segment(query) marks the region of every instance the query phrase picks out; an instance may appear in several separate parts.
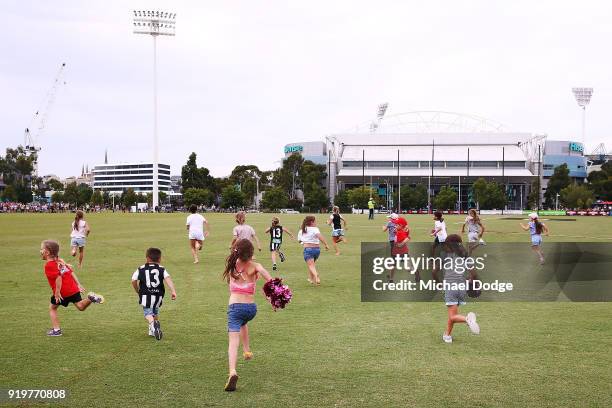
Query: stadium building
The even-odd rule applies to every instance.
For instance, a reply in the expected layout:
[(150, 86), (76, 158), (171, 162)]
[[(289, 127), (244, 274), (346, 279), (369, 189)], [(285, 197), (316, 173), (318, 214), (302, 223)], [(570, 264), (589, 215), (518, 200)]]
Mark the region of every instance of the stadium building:
[[(130, 188), (135, 192), (144, 194), (153, 192), (153, 163), (122, 163), (120, 164), (108, 164), (96, 165), (93, 169), (92, 173), (93, 181), (92, 186), (94, 190), (99, 190), (108, 192), (112, 195), (118, 195)], [(158, 164), (159, 192), (171, 193), (170, 165), (164, 164)]]
[[(510, 132), (501, 124), (476, 116), (445, 112), (413, 112), (388, 116), (351, 131), (326, 136), (325, 152), (319, 155), (320, 160), (327, 159), (328, 174), (327, 189), (331, 200), (341, 190), (366, 185), (373, 187), (389, 206), (394, 208), (393, 193), (401, 186), (425, 185), (429, 189), (431, 198), (445, 185), (455, 189), (459, 195), (455, 210), (465, 210), (475, 205), (472, 194), (472, 184), (481, 177), (489, 181), (495, 181), (504, 186), (508, 199), (507, 209), (521, 209), (527, 207), (527, 200), (533, 181), (542, 176), (542, 161), (545, 151), (546, 136), (522, 132)], [(303, 151), (292, 151), (291, 146), (304, 146), (305, 142), (285, 145), (285, 156)]]

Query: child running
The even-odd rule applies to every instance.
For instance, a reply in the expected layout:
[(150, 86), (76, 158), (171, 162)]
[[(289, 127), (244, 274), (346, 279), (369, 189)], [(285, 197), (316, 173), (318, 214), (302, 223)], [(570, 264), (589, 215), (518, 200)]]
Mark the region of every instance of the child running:
[(237, 224), (233, 229), (233, 237), (232, 241), (230, 245), (230, 249), (232, 249), (237, 241), (241, 239), (247, 239), (256, 243), (259, 251), (261, 251), (261, 247), (260, 242), (257, 236), (255, 230), (251, 226), (246, 224), (246, 214), (243, 210), (236, 213), (235, 218)]
[(396, 235), (396, 225), (394, 221), (398, 219), (398, 215), (396, 213), (392, 213), (386, 217), (388, 219), (387, 223), (383, 226), (383, 232), (387, 232), (388, 234), (388, 240), (390, 245), (390, 249), (391, 253), (393, 252), (393, 248), (395, 243)]
[(197, 213), (197, 207), (194, 203), (189, 209), (191, 214), (187, 217), (186, 224), (186, 228), (188, 231), (191, 252), (194, 260), (194, 264), (199, 263), (198, 251), (202, 250), (202, 244), (204, 240), (209, 234), (207, 220), (201, 215)]
[(467, 226), (468, 244), (468, 255), (471, 255), (474, 249), (481, 245), (486, 245), (482, 237), (485, 231), (485, 228), (481, 221), (477, 212), (475, 209), (469, 209), (468, 214), (463, 225), (462, 224), (461, 234), (465, 233), (466, 226)]
[(241, 342), (243, 349), (243, 359), (250, 360), (254, 357), (250, 349), (249, 332), (247, 324), (256, 316), (257, 308), (254, 298), (256, 282), (260, 274), (267, 281), (272, 279), (270, 275), (260, 264), (253, 261), (254, 246), (249, 239), (240, 239), (235, 243), (230, 254), (226, 260), (226, 266), (222, 277), (229, 285), (230, 296), (227, 314), (229, 343), (228, 347), (229, 375), (224, 391), (235, 391), (238, 379), (237, 369), (238, 349)]
[(84, 311), (90, 304), (95, 303), (101, 304), (104, 303), (104, 297), (93, 292), (89, 292), (86, 299), (81, 299), (81, 293), (85, 292), (71, 266), (59, 258), (59, 245), (56, 241), (46, 240), (41, 243), (40, 254), (42, 259), (46, 261), (44, 268), (44, 272), (46, 276), (53, 293), (50, 300), (49, 311), (52, 327), (46, 334), (53, 337), (62, 336), (62, 332), (58, 318), (57, 311), (60, 305), (66, 307), (72, 302), (79, 311)]
[[(465, 274), (467, 269), (464, 267), (459, 267), (459, 263), (455, 262), (455, 258), (465, 258), (467, 255), (460, 236), (456, 234), (451, 234), (446, 238), (445, 242), (442, 246), (441, 254), (442, 266), (450, 265), (454, 267), (443, 268), (443, 280), (445, 285), (450, 285), (465, 286), (464, 290), (445, 290), (444, 297), (448, 312), (447, 327), (443, 334), (442, 338), (445, 343), (453, 343), (452, 332), (455, 323), (466, 323), (473, 334), (480, 334), (480, 328), (477, 322), (475, 313), (469, 312), (466, 316), (458, 314), (459, 305), (466, 305), (467, 286)], [(453, 262), (448, 262), (449, 258), (453, 259)], [(472, 278), (475, 276), (469, 271)]]
[(320, 255), (320, 242), (323, 242), (326, 250), (329, 250), (329, 246), (317, 227), (316, 226), (316, 220), (314, 216), (306, 216), (303, 221), (298, 236), (298, 241), (303, 244), (304, 248), (303, 252), (303, 256), (308, 268), (308, 282), (312, 284), (320, 285), (320, 278), (316, 268), (315, 264)]
[(165, 287), (164, 282), (170, 287), (172, 300), (176, 300), (176, 291), (172, 280), (169, 274), (164, 267), (160, 265), (162, 252), (157, 248), (149, 248), (146, 252), (146, 263), (138, 268), (132, 275), (132, 286), (139, 297), (139, 304), (142, 305), (145, 319), (148, 323), (148, 332), (149, 336), (154, 336), (157, 340), (161, 340), (163, 335), (159, 319), (159, 310), (162, 305), (163, 298), (165, 294)]
[(436, 211), (434, 214), (434, 228), (431, 233), (431, 236), (434, 236), (435, 238), (432, 248), (432, 255), (435, 256), (436, 249), (445, 241), (447, 236), (446, 225), (443, 216), (442, 212)]
[[(333, 206), (332, 213), (327, 221), (327, 224), (332, 226), (332, 241), (335, 251), (335, 255), (340, 255), (338, 243), (343, 242), (347, 243), (347, 242), (344, 236), (344, 231), (346, 230), (347, 226), (346, 220), (340, 215), (340, 210), (338, 206)], [(344, 223), (344, 229), (342, 228), (343, 226)]]
[[(396, 228), (396, 234), (395, 241), (393, 245), (392, 253), (391, 253), (393, 257), (400, 255), (401, 256), (409, 254), (408, 242), (410, 241), (410, 231), (406, 219), (402, 217), (398, 217), (393, 220)], [(389, 270), (389, 275), (387, 275), (388, 282), (394, 282), (394, 276), (395, 268)], [(419, 276), (416, 275), (417, 271), (415, 271), (415, 277), (418, 281)]]
[(542, 249), (542, 233), (544, 233), (547, 237), (549, 233), (548, 227), (543, 223), (538, 220), (538, 213), (533, 213), (529, 214), (530, 222), (526, 225), (520, 223), (521, 228), (525, 231), (529, 231), (531, 236), (531, 247), (534, 252), (538, 255), (541, 266), (545, 262), (544, 255)]
[(85, 245), (86, 243), (86, 238), (90, 233), (90, 228), (88, 224), (84, 219), (84, 214), (82, 210), (77, 210), (75, 215), (75, 219), (72, 225), (71, 236), (71, 255), (75, 258), (78, 248), (79, 256), (78, 267), (81, 268), (83, 263)]
[(271, 257), (273, 265), (273, 270), (277, 271), (276, 256), (278, 254), (281, 262), (285, 262), (285, 257), (284, 253), (280, 249), (282, 244), (283, 234), (285, 231), (292, 239), (296, 239), (293, 235), (289, 230), (285, 228), (280, 225), (280, 221), (278, 217), (273, 217), (271, 226), (267, 228), (265, 232), (270, 234), (270, 247)]

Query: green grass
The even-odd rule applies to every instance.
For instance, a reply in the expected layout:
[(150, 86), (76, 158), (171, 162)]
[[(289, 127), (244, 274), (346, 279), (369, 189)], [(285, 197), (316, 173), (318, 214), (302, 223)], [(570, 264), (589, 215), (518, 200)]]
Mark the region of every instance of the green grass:
[[(38, 254), (41, 239), (59, 239), (64, 257), (68, 257), (70, 214), (0, 214), (0, 324), (2, 328), (0, 388), (66, 388), (71, 394), (65, 406), (306, 406), (424, 406), (428, 407), (551, 406), (610, 406), (612, 402), (612, 305), (608, 303), (472, 303), (465, 308), (477, 312), (482, 329), (481, 336), (470, 336), (466, 327), (456, 327), (453, 345), (443, 344), (440, 338), (447, 317), (443, 303), (360, 303), (360, 241), (384, 241), (382, 215), (372, 222), (365, 216), (349, 215), (348, 243), (339, 258), (325, 251), (318, 263), (323, 286), (309, 286), (299, 244), (287, 239), (283, 246), (288, 257), (279, 272), (294, 291), (294, 301), (285, 309), (274, 313), (258, 291), (259, 314), (250, 325), (254, 361), (239, 362), (240, 386), (235, 394), (222, 392), (227, 372), (226, 305), (229, 291), (220, 278), (234, 222), (231, 214), (210, 214), (211, 237), (205, 242), (200, 265), (192, 265), (184, 226), (185, 214), (87, 214), (93, 232), (88, 240), (84, 270), (76, 272), (85, 288), (105, 294), (107, 302), (79, 313), (73, 306), (59, 311), (64, 337), (47, 338), (49, 292)], [(143, 260), (147, 246), (161, 246), (165, 264), (177, 286), (178, 300), (164, 302), (161, 315), (165, 338), (159, 343), (147, 336), (143, 315), (130, 286), (130, 275)], [(612, 217), (585, 217), (570, 221), (548, 221), (551, 232), (548, 241), (585, 241), (612, 242)], [(486, 216), (487, 241), (521, 241), (528, 245), (528, 236), (518, 228), (518, 221)], [(263, 251), (256, 256), (267, 268), (270, 263), (264, 231), (271, 215), (247, 215), (262, 239)], [(409, 216), (413, 240), (428, 241), (432, 222), (429, 216)], [(282, 215), (281, 223), (295, 232), (302, 216)], [(449, 232), (459, 229), (462, 217), (448, 216)]]

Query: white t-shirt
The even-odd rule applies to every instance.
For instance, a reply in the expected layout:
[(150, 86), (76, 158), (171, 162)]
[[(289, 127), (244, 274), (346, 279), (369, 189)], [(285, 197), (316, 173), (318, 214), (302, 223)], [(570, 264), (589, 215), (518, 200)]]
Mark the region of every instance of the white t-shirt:
[(73, 238), (85, 238), (86, 236), (86, 230), (87, 224), (85, 220), (80, 220), (77, 229), (74, 229), (74, 221), (71, 225), (72, 229), (70, 237)]
[(195, 213), (194, 214), (190, 214), (187, 218), (186, 225), (190, 226), (189, 227), (189, 233), (192, 234), (202, 234), (203, 236), (203, 225), (206, 220), (205, 219), (202, 215)]
[(443, 221), (436, 220), (434, 224), (434, 229), (436, 230), (440, 229), (439, 230), (436, 234), (436, 238), (437, 237), (439, 242), (445, 242), (446, 238), (447, 238), (447, 234), (445, 222)]
[(320, 242), (319, 238), (316, 236), (321, 233), (318, 227), (313, 227), (309, 226), (307, 227), (306, 228), (306, 233), (305, 233), (300, 229), (298, 233), (298, 241), (302, 243), (315, 244), (319, 244)]

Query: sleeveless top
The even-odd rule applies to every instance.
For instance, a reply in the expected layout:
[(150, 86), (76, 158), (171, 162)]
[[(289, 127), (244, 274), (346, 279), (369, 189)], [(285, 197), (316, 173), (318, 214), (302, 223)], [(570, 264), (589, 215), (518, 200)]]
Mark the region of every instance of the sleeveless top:
[[(235, 280), (230, 278), (229, 289), (230, 293), (250, 295), (254, 295), (256, 287), (256, 281), (251, 282), (247, 282), (241, 283)], [(238, 273), (242, 278), (242, 271)]]

